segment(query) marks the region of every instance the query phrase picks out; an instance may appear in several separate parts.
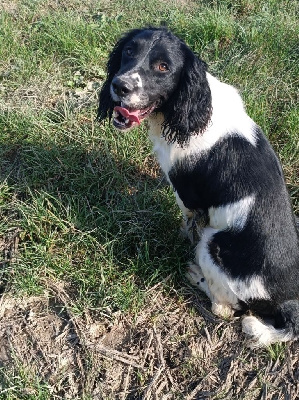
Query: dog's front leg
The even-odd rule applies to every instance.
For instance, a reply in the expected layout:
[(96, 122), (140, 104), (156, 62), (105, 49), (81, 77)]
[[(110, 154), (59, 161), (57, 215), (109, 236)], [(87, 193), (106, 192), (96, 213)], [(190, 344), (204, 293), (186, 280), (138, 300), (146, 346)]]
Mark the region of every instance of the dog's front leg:
[(188, 237), (192, 244), (194, 244), (198, 243), (201, 238), (203, 229), (207, 226), (207, 217), (203, 211), (201, 210), (197, 210), (188, 215), (183, 216), (182, 229), (186, 237)]
[(203, 211), (199, 210), (191, 211), (190, 209), (186, 208), (182, 201), (176, 192), (175, 192), (177, 204), (178, 204), (182, 212), (182, 219), (181, 230), (182, 234), (190, 240), (192, 244), (197, 244), (200, 239), (203, 228), (207, 225), (207, 217)]

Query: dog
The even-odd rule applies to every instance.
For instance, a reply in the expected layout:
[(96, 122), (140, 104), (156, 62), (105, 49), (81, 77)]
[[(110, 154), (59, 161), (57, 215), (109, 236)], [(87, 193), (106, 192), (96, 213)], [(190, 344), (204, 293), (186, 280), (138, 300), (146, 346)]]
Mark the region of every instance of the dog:
[(267, 346), (272, 343), (293, 340), (299, 338), (299, 235), (280, 163), (271, 146), (259, 127), (246, 113), (241, 97), (235, 88), (218, 80), (208, 72), (206, 63), (196, 56), (188, 46), (166, 28), (149, 27), (128, 32), (116, 44), (109, 57), (107, 64), (107, 78), (102, 87), (99, 97), (98, 120), (110, 119), (119, 131), (128, 131), (147, 119), (149, 126), (149, 136), (153, 144), (153, 149), (169, 183), (173, 188), (177, 202), (182, 212), (185, 229), (189, 237), (195, 241), (195, 261), (190, 263), (187, 274), (191, 282), (211, 299), (213, 313), (224, 318), (234, 315), (242, 315), (242, 327), (251, 347)]

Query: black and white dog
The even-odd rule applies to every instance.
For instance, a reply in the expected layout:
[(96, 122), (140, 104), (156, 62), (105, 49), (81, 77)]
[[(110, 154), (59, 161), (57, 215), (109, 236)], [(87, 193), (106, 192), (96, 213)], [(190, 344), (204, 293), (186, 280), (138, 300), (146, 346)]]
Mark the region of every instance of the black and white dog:
[(242, 322), (243, 331), (250, 336), (251, 346), (263, 346), (278, 341), (288, 341), (299, 337), (299, 236), (280, 164), (273, 150), (261, 130), (247, 114), (240, 96), (235, 88), (219, 81), (207, 72), (206, 64), (194, 55), (185, 43), (165, 28), (148, 28), (130, 31), (115, 45), (107, 64), (107, 79), (102, 88), (98, 113), (99, 121), (109, 117), (117, 129), (125, 131), (139, 124), (143, 119), (148, 118), (150, 139), (162, 169), (174, 190), (177, 202), (182, 211), (187, 231), (197, 240), (195, 263), (190, 264), (188, 275), (191, 281), (207, 294), (212, 303), (212, 312), (225, 317), (237, 311), (244, 312), (250, 311), (259, 317), (247, 313)]

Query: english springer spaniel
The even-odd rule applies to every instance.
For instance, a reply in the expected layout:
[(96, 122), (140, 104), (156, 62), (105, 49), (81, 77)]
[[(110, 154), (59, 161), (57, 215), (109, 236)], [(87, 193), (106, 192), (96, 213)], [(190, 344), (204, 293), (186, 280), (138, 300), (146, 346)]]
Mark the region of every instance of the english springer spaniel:
[(195, 55), (185, 43), (165, 28), (134, 29), (119, 40), (110, 55), (107, 66), (107, 78), (101, 90), (98, 114), (99, 121), (109, 117), (118, 130), (127, 131), (147, 118), (149, 125), (149, 135), (161, 167), (174, 191), (177, 202), (183, 214), (184, 225), (189, 236), (196, 241), (195, 262), (189, 264), (188, 278), (211, 299), (213, 313), (225, 317), (237, 313), (245, 314), (242, 321), (243, 330), (249, 337), (250, 347), (266, 346), (277, 341), (288, 341), (299, 337), (299, 236), (280, 164), (276, 155), (261, 130), (247, 114), (240, 96), (235, 88), (220, 81), (208, 73), (206, 64)]

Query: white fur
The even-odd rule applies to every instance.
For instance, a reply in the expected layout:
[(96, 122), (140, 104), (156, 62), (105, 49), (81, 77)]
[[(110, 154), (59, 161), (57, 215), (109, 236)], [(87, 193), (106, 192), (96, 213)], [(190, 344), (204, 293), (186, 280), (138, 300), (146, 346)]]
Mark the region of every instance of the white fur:
[(255, 299), (259, 299), (270, 300), (270, 295), (266, 289), (263, 280), (260, 276), (253, 276), (248, 279), (244, 280), (236, 279), (234, 280), (230, 279), (229, 284), (230, 288), (235, 292), (239, 299), (245, 302), (250, 299), (254, 298)]
[(192, 211), (191, 211), (186, 207), (185, 206), (183, 202), (180, 198), (177, 192), (175, 192), (176, 201), (178, 205), (182, 212), (184, 218), (185, 217), (189, 218), (193, 215)]
[(167, 143), (161, 135), (162, 125), (164, 119), (162, 114), (158, 113), (150, 116), (149, 121), (149, 137), (153, 143), (153, 150), (157, 157), (160, 165), (167, 178), (168, 178), (168, 173), (174, 163), (179, 159), (186, 154), (182, 148), (179, 145), (171, 143)]
[(234, 87), (219, 81), (218, 79), (207, 73), (207, 76), (212, 96), (212, 118), (209, 126), (206, 132), (204, 132), (204, 146), (206, 150), (210, 149), (220, 138), (220, 134), (224, 136), (231, 134), (236, 134), (236, 132), (250, 142), (254, 147), (256, 144), (256, 137), (254, 131), (255, 123), (247, 114), (242, 100), (238, 92)]
[(142, 88), (143, 86), (142, 80), (139, 74), (140, 73), (133, 73), (131, 76), (132, 79), (136, 81), (136, 83), (137, 87)]
[[(142, 79), (138, 73), (134, 73), (130, 75), (124, 74), (119, 77), (125, 80), (129, 79), (129, 81), (132, 77), (133, 81), (135, 81), (136, 85), (136, 87), (141, 88), (143, 87)], [(140, 103), (141, 105), (142, 100), (139, 95), (134, 92), (133, 92), (127, 100), (128, 103), (133, 105), (134, 103), (136, 106), (137, 109)], [(111, 86), (110, 88), (110, 92), (112, 99), (116, 102), (120, 101), (119, 96), (116, 94)]]
[[(202, 291), (210, 298), (212, 305), (212, 312), (217, 315), (224, 318), (228, 318), (232, 316), (234, 311), (233, 310), (238, 308), (237, 303), (236, 303), (233, 308), (231, 302), (233, 298), (229, 298), (222, 295), (222, 291), (215, 296), (215, 295), (210, 289), (208, 282), (204, 276), (201, 269), (198, 265), (193, 263), (189, 263), (189, 269), (188, 267), (187, 277), (192, 284), (198, 287)], [(237, 302), (237, 299), (234, 300)]]
[[(136, 104), (136, 105), (140, 104), (141, 100), (140, 96), (138, 94), (134, 93), (132, 93), (128, 100), (130, 104)], [(114, 93), (112, 87), (110, 91), (111, 92), (111, 96), (115, 102), (119, 101), (119, 96)], [(138, 107), (139, 106), (135, 107), (138, 108)]]
[[(129, 98), (129, 103), (132, 104), (136, 104), (136, 105), (140, 104), (141, 100), (140, 96), (138, 94), (134, 93), (133, 92)], [(138, 107), (139, 106), (135, 107), (138, 108)]]
[[(286, 194), (282, 186), (282, 170), (278, 170), (278, 162), (254, 121), (247, 115), (242, 99), (235, 88), (220, 81), (208, 73), (206, 75), (211, 96), (205, 91), (201, 92), (206, 101), (204, 105), (194, 94), (202, 88), (207, 89), (205, 79), (198, 82), (194, 79), (196, 70), (201, 75), (205, 69), (195, 64), (189, 69), (183, 58), (188, 57), (185, 51), (177, 62), (173, 59), (174, 71), (180, 72), (183, 67), (188, 78), (176, 88), (173, 80), (170, 89), (159, 91), (159, 85), (154, 85), (149, 95), (145, 86), (146, 80), (153, 79), (151, 74), (146, 77), (141, 73), (144, 62), (155, 57), (156, 51), (149, 58), (149, 54), (157, 41), (169, 51), (169, 39), (164, 43), (163, 29), (158, 35), (155, 28), (147, 47), (135, 59), (133, 69), (129, 70), (130, 66), (123, 65), (117, 76), (130, 86), (125, 89), (111, 85), (111, 95), (114, 101), (121, 101), (122, 106), (131, 109), (140, 110), (144, 104), (155, 104), (150, 99), (165, 99), (164, 109), (170, 112), (175, 112), (168, 127), (163, 126), (164, 117), (161, 113), (153, 112), (149, 117), (149, 136), (153, 143), (153, 149), (170, 184), (169, 173), (177, 162), (177, 190), (175, 194), (177, 202), (183, 213), (185, 230), (192, 241), (197, 243), (195, 263), (189, 265), (188, 275), (191, 281), (208, 295), (212, 303), (212, 311), (218, 315), (225, 316), (238, 309), (244, 311), (242, 301), (257, 311), (260, 305), (249, 300), (267, 300), (267, 312), (279, 323), (279, 302), (282, 297), (288, 298), (288, 287), (293, 294), (298, 276), (292, 269), (298, 254), (294, 252), (298, 244), (296, 232), (292, 232), (292, 221)], [(294, 300), (281, 307), (281, 317), (286, 318), (285, 329), (276, 329), (254, 317), (245, 317), (243, 321), (243, 331), (252, 337), (253, 346), (267, 345), (275, 341), (286, 341), (298, 336), (298, 304)], [(256, 257), (263, 258), (257, 263), (263, 263), (262, 268), (254, 274), (246, 263), (231, 258), (232, 265), (227, 265), (230, 256), (224, 252), (235, 252), (238, 245), (244, 256), (251, 257), (253, 249), (248, 242), (250, 236), (256, 241)], [(228, 165), (229, 159), (223, 160), (225, 148), (220, 145), (230, 145), (228, 138), (236, 139), (235, 144), (247, 143), (238, 155), (242, 156), (242, 151), (247, 151), (245, 159), (240, 163), (237, 156), (235, 161)], [(207, 176), (203, 177), (203, 183), (195, 177), (193, 184), (189, 182), (196, 173), (201, 173), (199, 164), (191, 171), (184, 188), (183, 175), (202, 157), (204, 162), (216, 160), (215, 165), (220, 159), (224, 163), (216, 168), (207, 164)], [(199, 190), (205, 190), (205, 179), (208, 177), (219, 182), (219, 194), (215, 196), (215, 200), (222, 198), (220, 206), (202, 210), (197, 209), (207, 203), (212, 205), (211, 194), (217, 188), (214, 181), (201, 200)], [(184, 120), (178, 120), (181, 105), (184, 118), (188, 118), (187, 112), (202, 112), (202, 121), (193, 120), (179, 133), (174, 130)], [(282, 250), (277, 260), (276, 268), (272, 268), (268, 254), (274, 254), (278, 245)], [(98, 116), (102, 119), (107, 113), (107, 104), (100, 104)], [(221, 237), (229, 239), (229, 243), (217, 248), (217, 238), (221, 244)], [(260, 155), (266, 159), (260, 170), (256, 159)], [(196, 86), (187, 100), (187, 84)], [(189, 132), (194, 123), (203, 128), (197, 132)], [(282, 282), (282, 287), (276, 292), (272, 281)], [(286, 229), (286, 236), (280, 235), (279, 228), (282, 224)], [(240, 200), (229, 204), (235, 192)], [(167, 128), (169, 128), (169, 137), (174, 139), (173, 144), (167, 141)], [(105, 84), (101, 99), (105, 99), (107, 87)], [(269, 185), (263, 181), (269, 171)], [(232, 156), (236, 156), (238, 147), (232, 149)], [(168, 102), (171, 91), (174, 95), (173, 101)], [(240, 175), (235, 182), (231, 182), (240, 170)], [(181, 200), (186, 199), (184, 203), (195, 209), (189, 210)], [(168, 56), (176, 57), (176, 52), (171, 51)], [(112, 53), (109, 66), (116, 57)], [(279, 204), (287, 210), (279, 212)], [(115, 54), (122, 49), (118, 45)], [(268, 226), (272, 227), (271, 232), (266, 231)], [(220, 147), (219, 160), (216, 153)], [(274, 191), (275, 199), (269, 195)], [(146, 34), (141, 39), (148, 40)], [(232, 191), (227, 187), (232, 183)], [(179, 48), (184, 50), (180, 41)], [(196, 108), (197, 100), (201, 103)], [(251, 236), (246, 233), (251, 229)], [(238, 188), (234, 186), (240, 181)], [(124, 127), (116, 123), (119, 128)], [(119, 99), (115, 92), (120, 94)]]
[[(190, 281), (206, 294), (212, 302), (212, 312), (222, 317), (227, 317), (240, 308), (239, 300), (245, 302), (251, 299), (259, 299), (272, 300), (266, 288), (262, 276), (253, 276), (243, 280), (230, 278), (213, 260), (209, 251), (209, 243), (217, 232), (229, 229), (239, 232), (244, 229), (256, 197), (252, 195), (244, 198), (237, 202), (219, 207), (212, 207), (208, 210), (210, 225), (204, 228), (201, 233), (201, 238), (196, 249), (196, 264), (190, 264), (187, 275)], [(182, 158), (210, 150), (217, 142), (230, 135), (238, 135), (248, 141), (252, 146), (256, 146), (255, 123), (246, 113), (242, 100), (235, 88), (219, 81), (208, 73), (207, 76), (212, 96), (212, 114), (210, 122), (205, 131), (201, 134), (191, 136), (189, 143), (183, 148), (175, 143), (168, 143), (161, 135), (163, 115), (155, 114), (149, 119), (149, 136), (153, 143), (153, 149), (161, 166), (169, 182), (168, 174), (174, 163)], [(266, 346), (278, 341), (284, 342), (293, 339), (293, 334), (282, 329), (276, 329), (253, 316), (248, 316), (243, 319), (242, 325), (244, 333), (251, 337), (249, 343), (250, 347)], [(192, 212), (186, 208), (176, 192), (177, 202), (181, 209), (184, 216), (188, 218)]]
[(285, 342), (293, 339), (293, 334), (283, 329), (276, 329), (271, 325), (266, 324), (254, 316), (245, 316), (242, 321), (242, 328), (243, 332), (251, 338), (248, 342), (249, 347), (254, 348), (268, 346), (272, 343), (278, 342)]
[(207, 295), (210, 299), (212, 302), (212, 296), (209, 287), (200, 267), (197, 264), (193, 263), (189, 263), (189, 267), (188, 269), (187, 276), (189, 280), (192, 284), (196, 286)]
[(236, 231), (241, 231), (244, 227), (246, 223), (248, 216), (253, 204), (255, 199), (253, 195), (244, 198), (237, 202), (216, 208), (214, 207), (209, 208), (208, 213), (209, 211), (210, 227), (221, 230), (228, 229), (232, 229)]

